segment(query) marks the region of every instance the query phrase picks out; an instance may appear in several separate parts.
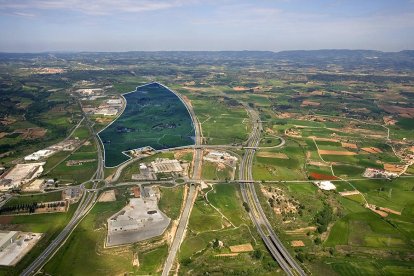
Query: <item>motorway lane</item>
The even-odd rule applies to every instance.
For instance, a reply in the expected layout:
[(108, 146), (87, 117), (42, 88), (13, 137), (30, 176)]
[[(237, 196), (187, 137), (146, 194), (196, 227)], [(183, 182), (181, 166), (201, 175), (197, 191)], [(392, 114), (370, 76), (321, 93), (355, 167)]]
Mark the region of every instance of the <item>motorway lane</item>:
[(173, 241), (169, 250), (169, 254), (166, 261), (163, 269), (162, 276), (168, 276), (176, 257), (176, 255), (180, 247), (188, 222), (195, 197), (197, 194), (196, 187), (191, 184), (189, 190), (184, 209), (181, 215), (178, 227)]
[(202, 143), (202, 141), (199, 122), (191, 106), (184, 101), (179, 94), (173, 91), (182, 101), (186, 106), (192, 119), (195, 131), (195, 140), (194, 155), (193, 172), (192, 179), (197, 184), (191, 184), (186, 201), (184, 209), (180, 217), (178, 227), (174, 238), (170, 248), (169, 249), (169, 253), (163, 269), (162, 276), (168, 276), (172, 266), (174, 262), (184, 236), (187, 226), (194, 200), (197, 195), (197, 190), (196, 185), (199, 183), (201, 174), (201, 169), (203, 150), (199, 147)]
[[(288, 275), (307, 275), (293, 258), (283, 245), (282, 243), (277, 237), (265, 215), (255, 190), (252, 173), (253, 159), (255, 152), (255, 148), (258, 147), (260, 140), (260, 134), (262, 130), (262, 126), (257, 112), (248, 107), (246, 107), (253, 122), (253, 129), (248, 141), (249, 148), (246, 151), (241, 162), (239, 173), (239, 178), (243, 180), (250, 181), (251, 179), (252, 182), (241, 183), (241, 189), (243, 200), (248, 203), (250, 210), (249, 214), (264, 242), (274, 258)], [(264, 227), (265, 231), (261, 228)]]

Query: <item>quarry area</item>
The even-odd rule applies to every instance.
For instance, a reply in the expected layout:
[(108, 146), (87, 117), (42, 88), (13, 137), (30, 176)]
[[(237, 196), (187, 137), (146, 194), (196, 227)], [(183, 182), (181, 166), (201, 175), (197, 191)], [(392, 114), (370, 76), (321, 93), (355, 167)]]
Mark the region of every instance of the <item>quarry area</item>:
[(148, 239), (162, 235), (170, 223), (170, 219), (158, 209), (159, 191), (152, 187), (145, 187), (140, 189), (143, 191), (135, 193), (135, 198), (131, 198), (128, 205), (107, 220), (108, 228), (108, 233), (106, 242), (106, 246), (109, 247), (132, 243)]
[(0, 231), (0, 265), (7, 266), (13, 266), (21, 260), (34, 246), (41, 238), (42, 234), (38, 233), (34, 233), (14, 231)]

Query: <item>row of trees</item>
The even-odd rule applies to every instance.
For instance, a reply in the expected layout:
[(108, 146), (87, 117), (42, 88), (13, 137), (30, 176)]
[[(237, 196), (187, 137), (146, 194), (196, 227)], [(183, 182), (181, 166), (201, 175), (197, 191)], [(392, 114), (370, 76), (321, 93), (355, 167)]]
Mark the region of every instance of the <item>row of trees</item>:
[(50, 208), (63, 207), (67, 204), (63, 201), (59, 201), (61, 202), (39, 203), (36, 202), (24, 204), (19, 204), (7, 206), (4, 206), (0, 208), (0, 214), (17, 213), (34, 213), (36, 209), (47, 208), (45, 207)]

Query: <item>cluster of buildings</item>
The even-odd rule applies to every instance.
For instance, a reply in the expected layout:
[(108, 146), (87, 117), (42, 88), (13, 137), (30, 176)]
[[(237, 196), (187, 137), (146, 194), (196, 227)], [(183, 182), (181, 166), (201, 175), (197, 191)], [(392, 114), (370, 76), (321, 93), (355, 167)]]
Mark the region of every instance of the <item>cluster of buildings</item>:
[(367, 168), (363, 174), (363, 177), (370, 178), (383, 178), (387, 179), (394, 178), (398, 177), (398, 174), (393, 172), (389, 172), (384, 170), (372, 168)]
[(122, 109), (123, 105), (123, 101), (120, 97), (115, 99), (109, 99), (104, 103), (100, 105), (97, 107), (93, 107), (87, 106), (83, 107), (84, 112), (89, 113), (96, 115), (109, 116), (116, 116)]
[(188, 166), (187, 162), (186, 164), (181, 164), (179, 160), (173, 159), (158, 158), (149, 164), (140, 163), (139, 167), (140, 173), (132, 175), (132, 180), (156, 180), (159, 173), (171, 174), (175, 176), (179, 176), (186, 175)]
[(65, 140), (60, 142), (45, 149), (37, 151), (25, 157), (24, 158), (25, 161), (36, 161), (48, 158), (49, 157), (55, 153), (61, 151), (72, 151), (82, 142), (76, 139), (68, 139), (70, 140)]
[(24, 157), (24, 161), (38, 161), (31, 163), (18, 164), (9, 171), (1, 175), (0, 182), (0, 191), (3, 192), (13, 189), (18, 188), (35, 180), (34, 182), (24, 188), (25, 191), (33, 192), (42, 190), (46, 184), (50, 184), (50, 180), (42, 180), (44, 179), (34, 180), (42, 174), (43, 170), (44, 161), (53, 154), (60, 151), (72, 151), (83, 142), (77, 139), (68, 139), (70, 140), (65, 140), (42, 150), (37, 151)]
[(235, 167), (238, 159), (235, 157), (231, 155), (226, 152), (212, 151), (208, 152), (209, 153), (202, 158), (206, 161), (207, 161), (215, 163), (223, 163), (226, 165), (233, 167)]

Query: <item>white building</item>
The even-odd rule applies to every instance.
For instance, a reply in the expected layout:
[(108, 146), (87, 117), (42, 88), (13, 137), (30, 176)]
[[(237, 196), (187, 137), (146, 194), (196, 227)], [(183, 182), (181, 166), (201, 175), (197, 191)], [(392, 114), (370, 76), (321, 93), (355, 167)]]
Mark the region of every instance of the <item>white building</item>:
[(0, 252), (2, 251), (8, 246), (13, 243), (16, 238), (18, 234), (18, 232), (16, 231), (0, 231)]
[(39, 159), (48, 157), (54, 153), (54, 151), (52, 150), (47, 149), (45, 150), (40, 150), (29, 155), (25, 157), (24, 158), (25, 161), (38, 161)]
[(178, 172), (182, 172), (183, 170), (179, 161), (175, 159), (174, 160), (158, 158), (155, 161), (151, 162), (151, 165), (155, 173), (165, 173)]
[(11, 183), (0, 185), (0, 190), (3, 191), (9, 190), (13, 188), (16, 188), (23, 184), (27, 183), (40, 176), (43, 171), (43, 166), (46, 162), (41, 162), (37, 163), (17, 164), (12, 170), (8, 172), (6, 176), (3, 177), (4, 182), (8, 181)]
[(109, 99), (107, 102), (108, 105), (113, 105), (117, 106), (122, 105), (122, 100), (120, 99)]

